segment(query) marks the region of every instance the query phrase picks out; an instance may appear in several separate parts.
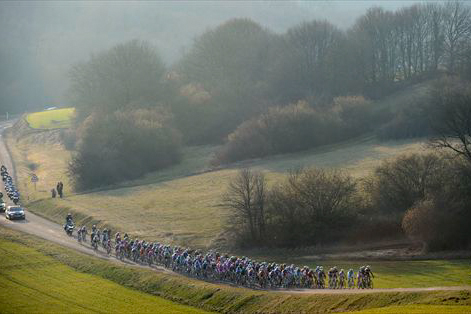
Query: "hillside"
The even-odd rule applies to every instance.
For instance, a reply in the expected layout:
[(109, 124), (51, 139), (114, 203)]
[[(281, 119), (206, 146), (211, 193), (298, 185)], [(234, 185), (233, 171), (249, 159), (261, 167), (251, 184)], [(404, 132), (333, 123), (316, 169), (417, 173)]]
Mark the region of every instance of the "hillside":
[[(48, 148), (44, 145), (23, 145), (30, 152), (29, 159), (39, 163), (38, 171), (40, 179), (35, 193), (28, 177), (27, 161), (19, 162), (25, 166), (19, 167), (21, 187), (26, 187), (32, 200), (44, 199), (29, 206), (31, 210), (61, 222), (65, 213), (70, 211), (109, 225), (116, 229), (126, 231), (141, 237), (205, 248), (219, 243), (227, 211), (218, 206), (230, 179), (241, 166), (254, 167), (265, 172), (270, 183), (282, 177), (288, 170), (302, 166), (311, 166), (333, 168), (338, 167), (346, 170), (356, 177), (362, 177), (368, 174), (385, 158), (389, 158), (399, 154), (426, 151), (421, 140), (392, 141), (383, 143), (372, 137), (364, 137), (357, 140), (296, 154), (283, 155), (261, 160), (256, 160), (213, 171), (204, 172), (207, 155), (211, 148), (195, 148), (183, 164), (162, 173), (150, 174), (140, 182), (133, 182), (136, 186), (119, 188), (78, 195), (70, 195), (70, 185), (66, 184), (66, 198), (51, 200), (49, 191), (59, 179), (67, 183), (59, 169), (65, 170), (66, 163), (58, 158), (67, 154), (55, 144)], [(50, 153), (51, 159), (47, 157)]]
[[(397, 141), (381, 141), (373, 135), (367, 135), (344, 142), (325, 146), (298, 153), (273, 156), (262, 159), (250, 160), (214, 169), (210, 166), (210, 161), (218, 146), (197, 146), (185, 148), (182, 163), (158, 172), (150, 173), (139, 179), (88, 193), (78, 195), (73, 193), (67, 173), (67, 167), (72, 153), (64, 149), (60, 141), (60, 131), (56, 130), (35, 132), (23, 123), (18, 123), (6, 138), (17, 168), (21, 191), (31, 210), (62, 223), (64, 213), (71, 211), (83, 218), (83, 222), (95, 221), (146, 239), (155, 239), (169, 243), (176, 243), (193, 247), (206, 247), (223, 245), (226, 239), (222, 230), (228, 212), (219, 206), (223, 194), (231, 177), (235, 175), (239, 167), (251, 167), (263, 171), (271, 183), (283, 177), (289, 170), (301, 167), (315, 167), (344, 169), (357, 178), (366, 177), (384, 159), (403, 154), (428, 151), (424, 139), (413, 139)], [(387, 108), (396, 109), (426, 94), (432, 81), (413, 86), (391, 95), (375, 103), (379, 111)], [(50, 199), (50, 191), (58, 181), (64, 182), (66, 199)], [(35, 188), (30, 178), (33, 171), (40, 179)]]

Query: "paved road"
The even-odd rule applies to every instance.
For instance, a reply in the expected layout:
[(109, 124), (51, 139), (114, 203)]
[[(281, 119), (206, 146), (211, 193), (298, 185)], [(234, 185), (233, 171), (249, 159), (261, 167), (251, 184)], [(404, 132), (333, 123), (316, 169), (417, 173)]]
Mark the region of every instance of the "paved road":
[[(65, 234), (62, 226), (34, 214), (26, 210), (26, 221), (12, 221), (5, 219), (4, 214), (0, 214), (0, 225), (37, 236), (47, 240), (72, 249), (100, 258), (115, 262), (128, 264), (135, 267), (148, 268), (150, 267), (137, 264), (127, 261), (123, 262), (113, 256), (109, 256), (102, 250), (94, 251), (88, 243), (78, 243), (76, 237), (70, 237)], [(319, 294), (371, 293), (388, 292), (411, 292), (428, 291), (451, 290), (471, 290), (471, 286), (461, 286), (459, 287), (441, 287), (419, 288), (371, 289), (373, 290), (330, 290), (308, 289), (286, 290), (277, 290), (286, 293)], [(10, 122), (4, 122), (0, 124), (0, 163), (5, 165), (10, 173), (13, 168), (11, 159), (5, 146), (2, 135), (3, 130), (13, 124)], [(152, 266), (153, 270), (161, 272), (174, 273), (162, 267), (158, 266)], [(9, 204), (6, 205), (12, 205), (7, 196), (3, 199)], [(3, 184), (0, 184), (0, 185), (3, 192)]]

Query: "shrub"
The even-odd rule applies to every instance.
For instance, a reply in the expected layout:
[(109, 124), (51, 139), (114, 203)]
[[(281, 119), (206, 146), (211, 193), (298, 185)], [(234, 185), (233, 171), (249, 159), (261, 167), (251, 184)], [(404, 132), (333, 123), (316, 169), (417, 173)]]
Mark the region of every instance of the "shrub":
[(215, 163), (224, 163), (253, 158), (262, 157), (274, 154), (295, 152), (325, 144), (334, 142), (341, 139), (341, 125), (340, 121), (336, 115), (330, 112), (315, 110), (311, 108), (304, 101), (300, 103), (283, 107), (278, 107), (272, 108), (266, 113), (257, 118), (244, 122), (232, 133), (228, 137), (228, 141), (217, 154)]
[(373, 176), (366, 181), (367, 189), (370, 194), (372, 206), (381, 212), (392, 215), (398, 215), (402, 220), (402, 214), (417, 202), (424, 199), (427, 195), (435, 192), (442, 183), (441, 181), (444, 173), (444, 160), (434, 154), (420, 155), (416, 153), (411, 155), (403, 155), (391, 160), (384, 161), (380, 166), (376, 168)]
[(334, 98), (333, 110), (338, 114), (344, 125), (344, 131), (352, 136), (360, 134), (371, 130), (373, 126), (372, 112), (373, 103), (367, 100), (362, 96), (343, 96)]
[(413, 239), (420, 240), (426, 244), (432, 242), (436, 238), (438, 233), (441, 233), (439, 217), (440, 211), (436, 209), (435, 203), (430, 200), (422, 200), (408, 210), (405, 214), (402, 222), (402, 226), (407, 235)]
[(77, 140), (77, 134), (75, 129), (64, 129), (66, 130), (61, 130), (60, 136), (61, 138), (61, 140), (64, 146), (67, 150), (74, 150)]
[(471, 221), (469, 212), (470, 208), (463, 207), (463, 203), (451, 201), (445, 204), (434, 198), (421, 201), (407, 211), (402, 222), (403, 229), (408, 236), (416, 240), (420, 240), (424, 243), (427, 250), (437, 250), (466, 248), (471, 242), (471, 233), (469, 230), (469, 225)]
[(418, 202), (407, 211), (402, 222), (402, 226), (407, 235), (412, 238), (423, 241), (426, 245), (427, 249), (432, 250), (466, 248), (471, 244), (471, 209), (471, 168), (464, 159), (446, 159), (445, 165), (446, 169), (441, 177), (440, 186), (438, 187), (424, 199)]
[(273, 188), (268, 197), (269, 225), (268, 223), (269, 232), (272, 236), (272, 241), (275, 245), (296, 247), (297, 246), (328, 243), (342, 238), (348, 233), (355, 214), (355, 209), (357, 205), (355, 180), (348, 175), (340, 171), (311, 168), (291, 173), (287, 180)]
[(176, 163), (180, 160), (180, 145), (181, 139), (179, 133), (167, 125), (168, 118), (163, 114), (154, 110), (146, 110), (142, 109), (133, 111), (119, 111), (103, 116), (91, 115), (85, 121), (81, 129), (81, 136), (78, 146), (78, 151), (71, 163), (69, 169), (75, 180), (77, 190), (83, 190), (136, 178), (149, 171), (158, 170)]
[(391, 139), (395, 140), (400, 139), (427, 136), (434, 134), (430, 124), (431, 96), (428, 96), (417, 100), (400, 109), (389, 122), (385, 123), (382, 127), (377, 130), (377, 135), (382, 139), (386, 140)]

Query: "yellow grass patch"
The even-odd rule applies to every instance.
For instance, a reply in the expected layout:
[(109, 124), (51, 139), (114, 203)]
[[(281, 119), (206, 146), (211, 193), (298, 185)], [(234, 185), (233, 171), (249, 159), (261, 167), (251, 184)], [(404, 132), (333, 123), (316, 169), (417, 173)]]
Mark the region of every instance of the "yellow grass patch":
[(26, 120), (31, 128), (40, 129), (49, 129), (66, 128), (70, 127), (73, 116), (75, 112), (75, 108), (64, 108), (62, 109), (50, 110), (28, 114), (26, 117)]

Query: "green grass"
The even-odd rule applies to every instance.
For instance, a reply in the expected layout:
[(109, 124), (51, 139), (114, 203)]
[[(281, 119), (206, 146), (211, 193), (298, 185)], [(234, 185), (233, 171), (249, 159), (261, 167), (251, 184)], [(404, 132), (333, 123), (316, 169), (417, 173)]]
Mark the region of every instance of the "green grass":
[(329, 267), (336, 266), (340, 269), (343, 268), (347, 271), (352, 267), (356, 273), (361, 265), (370, 265), (375, 275), (374, 284), (374, 288), (419, 288), (443, 286), (471, 286), (471, 269), (469, 261), (465, 259), (459, 260), (428, 260), (406, 261), (373, 261), (369, 260), (337, 261), (338, 260), (314, 261), (309, 258), (285, 258), (283, 263), (292, 263), (314, 267), (317, 265), (323, 265)]
[(466, 314), (471, 313), (471, 306), (454, 306), (432, 305), (408, 305), (406, 306), (390, 306), (386, 307), (369, 309), (360, 311), (351, 312), (349, 313), (356, 314), (395, 314), (399, 313), (414, 314), (461, 314)]
[(30, 127), (34, 129), (51, 129), (66, 128), (70, 127), (72, 118), (75, 112), (75, 108), (62, 108), (64, 109), (59, 109), (39, 112), (33, 113), (27, 115), (26, 120)]
[(0, 279), (0, 313), (52, 313), (56, 312), (69, 313), (95, 313), (99, 312), (116, 313), (201, 313), (205, 311), (174, 303), (162, 298), (121, 286), (109, 280), (93, 275), (81, 273), (27, 246), (0, 238), (0, 254), (1, 258)]
[[(0, 303), (3, 314), (11, 305), (2, 306), (5, 299), (4, 283), (3, 274), (19, 279), (20, 286), (10, 286), (10, 288), (24, 296), (22, 305), (28, 306), (39, 300), (55, 304), (64, 299), (69, 301), (71, 312), (75, 309), (76, 304), (106, 308), (105, 312), (113, 312), (113, 305), (105, 303), (104, 299), (95, 298), (95, 303), (89, 304), (85, 298), (90, 295), (101, 296), (115, 295), (113, 292), (132, 291), (138, 294), (137, 290), (173, 301), (207, 310), (228, 313), (317, 313), (344, 312), (392, 307), (400, 306), (401, 311), (413, 310), (427, 306), (445, 311), (468, 310), (471, 305), (471, 292), (466, 290), (460, 291), (408, 292), (392, 292), (369, 294), (348, 294), (338, 295), (326, 294), (318, 295), (257, 291), (202, 282), (180, 276), (158, 272), (147, 269), (135, 268), (112, 262), (103, 260), (70, 250), (38, 238), (5, 228), (0, 226), (0, 249), (2, 253), (2, 266), (0, 270)], [(26, 285), (39, 290), (50, 289), (49, 295), (54, 297), (53, 301), (49, 299), (26, 295), (21, 288)], [(112, 288), (109, 293), (103, 289), (98, 289), (102, 282), (100, 278), (105, 282), (111, 281), (124, 287)], [(45, 306), (37, 303), (37, 307), (19, 308), (11, 309), (16, 313), (33, 311), (37, 308), (39, 312), (44, 312)], [(82, 276), (65, 286), (60, 283), (69, 277), (69, 271)], [(3, 262), (4, 250), (10, 251), (7, 262)], [(27, 270), (26, 275), (16, 274), (15, 269)], [(52, 282), (40, 283), (43, 277)], [(69, 295), (70, 290), (76, 291), (76, 295)], [(132, 300), (119, 295), (121, 300)], [(143, 305), (149, 299), (142, 298)], [(116, 305), (117, 309), (129, 309), (122, 306), (121, 308)], [(101, 290), (93, 294), (94, 289)], [(47, 270), (45, 275), (42, 270)], [(54, 286), (49, 288), (49, 283)], [(165, 307), (162, 311), (167, 312)]]

